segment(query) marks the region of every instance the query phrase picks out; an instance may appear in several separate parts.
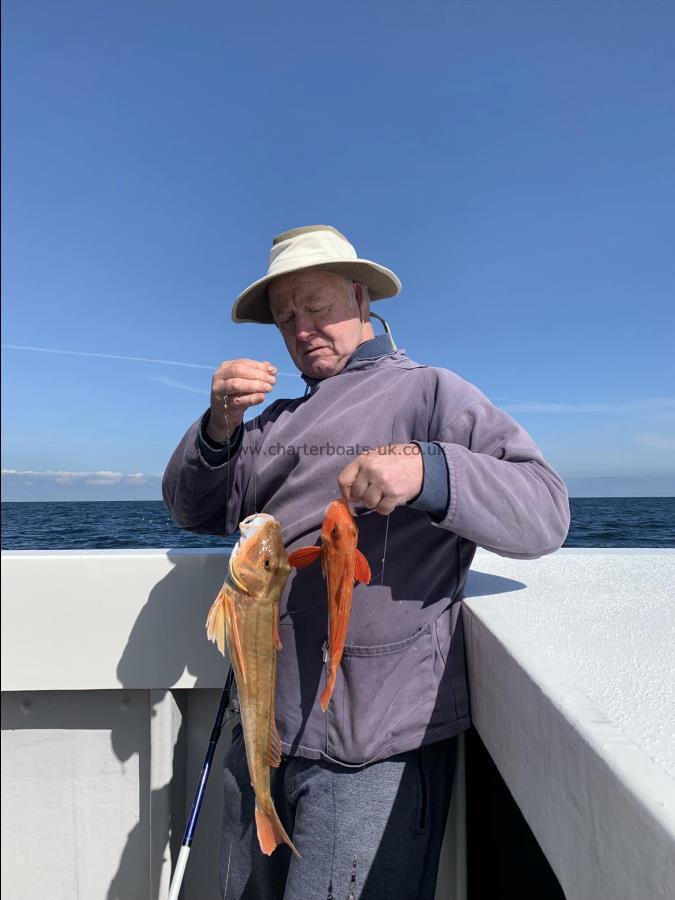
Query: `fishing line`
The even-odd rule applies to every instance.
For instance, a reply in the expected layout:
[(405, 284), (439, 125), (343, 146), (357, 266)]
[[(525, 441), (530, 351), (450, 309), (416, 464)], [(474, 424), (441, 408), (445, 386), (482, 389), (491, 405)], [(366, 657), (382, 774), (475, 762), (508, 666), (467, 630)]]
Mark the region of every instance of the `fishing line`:
[(225, 507), (227, 516), (229, 509), (229, 497), (231, 473), (229, 464), (230, 462), (230, 451), (231, 447), (230, 440), (231, 435), (230, 432), (229, 411), (228, 404), (228, 396), (225, 392), (223, 399), (223, 410), (226, 432), (226, 470), (227, 474), (226, 481), (226, 499)]
[[(383, 555), (381, 559), (381, 571), (372, 578), (370, 583), (379, 575), (380, 581), (380, 585), (383, 585), (384, 569), (385, 562), (388, 545), (389, 522), (390, 514), (387, 514), (386, 519), (385, 532), (383, 548)], [(358, 518), (376, 513), (376, 509), (369, 509), (362, 511), (355, 511), (355, 516)]]
[(385, 561), (388, 543), (388, 539), (389, 525), (390, 513), (386, 517), (385, 535), (384, 539), (383, 554), (381, 562), (382, 567), (380, 577), (380, 584), (382, 587), (383, 584)]
[[(254, 513), (258, 513), (257, 494), (257, 475), (255, 466), (256, 460), (256, 455), (254, 452), (252, 462), (252, 478), (253, 484), (254, 506)], [(260, 423), (260, 412), (255, 418), (253, 431), (257, 428), (261, 430)], [(262, 430), (261, 432), (261, 447), (262, 445)]]

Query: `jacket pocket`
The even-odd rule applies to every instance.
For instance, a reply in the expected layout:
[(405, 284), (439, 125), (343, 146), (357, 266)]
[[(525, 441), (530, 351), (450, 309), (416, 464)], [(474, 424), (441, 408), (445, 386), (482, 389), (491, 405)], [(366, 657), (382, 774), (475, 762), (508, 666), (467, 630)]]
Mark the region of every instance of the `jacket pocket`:
[(432, 625), (427, 624), (406, 638), (389, 644), (371, 645), (346, 645), (337, 675), (335, 690), (327, 711), (327, 753), (334, 759), (350, 765), (364, 764), (397, 753), (404, 742), (415, 735), (423, 736), (432, 718), (437, 698), (437, 686), (434, 676), (434, 646)]

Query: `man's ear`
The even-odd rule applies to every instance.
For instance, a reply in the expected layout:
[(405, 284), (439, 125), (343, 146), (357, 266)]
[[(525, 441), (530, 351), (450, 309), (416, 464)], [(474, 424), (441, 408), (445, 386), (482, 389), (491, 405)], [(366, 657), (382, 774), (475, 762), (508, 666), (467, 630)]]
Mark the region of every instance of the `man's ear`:
[(369, 300), (367, 291), (362, 284), (358, 282), (354, 282), (354, 287), (355, 295), (359, 309), (359, 317), (362, 324), (369, 321)]

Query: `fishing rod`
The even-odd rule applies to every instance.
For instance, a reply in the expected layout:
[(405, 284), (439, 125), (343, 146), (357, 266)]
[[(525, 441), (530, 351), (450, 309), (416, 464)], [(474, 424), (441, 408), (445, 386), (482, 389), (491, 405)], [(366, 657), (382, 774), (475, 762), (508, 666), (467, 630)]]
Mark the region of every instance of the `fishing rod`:
[[(234, 669), (230, 664), (220, 700), (196, 791), (183, 837), (178, 859), (172, 877), (167, 900), (178, 900), (189, 855), (204, 797), (216, 749), (230, 704), (231, 693), (234, 680)], [(223, 405), (223, 411), (226, 427), (227, 449), (226, 459), (228, 466), (226, 474), (226, 511), (229, 507), (229, 489), (231, 474), (229, 470), (230, 452), (230, 429), (228, 399), (225, 394)], [(228, 717), (228, 723), (237, 710), (232, 710), (232, 715)]]
[[(234, 669), (230, 665), (215, 719), (199, 780), (193, 801), (187, 825), (185, 830), (179, 855), (169, 889), (168, 900), (178, 900), (183, 879), (205, 793), (206, 787), (210, 773), (217, 744), (220, 737), (230, 703), (230, 699), (234, 676)], [(233, 709), (227, 719), (228, 723), (235, 713)]]

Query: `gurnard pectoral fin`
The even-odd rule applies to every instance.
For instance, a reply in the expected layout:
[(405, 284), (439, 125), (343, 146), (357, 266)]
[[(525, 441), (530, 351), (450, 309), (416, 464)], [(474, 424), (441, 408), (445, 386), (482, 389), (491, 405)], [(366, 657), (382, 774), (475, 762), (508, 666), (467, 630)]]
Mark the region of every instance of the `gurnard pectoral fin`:
[(256, 805), (255, 816), (258, 838), (260, 847), (263, 853), (270, 855), (281, 842), (286, 843), (297, 857), (302, 858), (284, 829), (273, 806), (269, 811), (263, 810)]
[(317, 559), (321, 553), (321, 547), (317, 546), (310, 546), (297, 549), (288, 556), (288, 561), (291, 566), (299, 569), (307, 567)]
[(206, 622), (207, 634), (207, 638), (211, 641), (215, 641), (221, 654), (225, 655), (225, 620), (223, 591), (221, 591), (214, 601), (209, 611)]
[(372, 576), (369, 564), (365, 556), (357, 549), (355, 553), (355, 566), (354, 577), (356, 581), (368, 584), (372, 577)]

